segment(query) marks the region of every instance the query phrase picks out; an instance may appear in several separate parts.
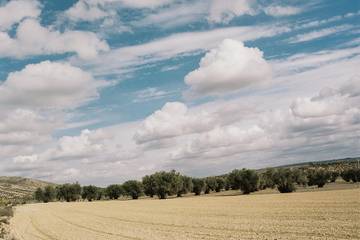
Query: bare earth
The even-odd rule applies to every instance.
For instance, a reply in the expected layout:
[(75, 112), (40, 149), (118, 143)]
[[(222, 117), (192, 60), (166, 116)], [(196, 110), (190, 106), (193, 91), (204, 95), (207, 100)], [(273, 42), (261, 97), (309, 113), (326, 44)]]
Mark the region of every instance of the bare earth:
[(114, 201), (65, 203), (31, 204), (17, 207), (15, 216), (11, 222), (11, 226), (17, 239), (35, 240), (42, 239), (82, 240), (99, 239), (240, 239), (360, 239), (360, 188), (352, 189), (310, 192), (302, 192), (287, 194), (263, 194), (232, 196), (209, 196), (181, 198), (164, 200), (155, 200), (147, 199), (132, 201)]

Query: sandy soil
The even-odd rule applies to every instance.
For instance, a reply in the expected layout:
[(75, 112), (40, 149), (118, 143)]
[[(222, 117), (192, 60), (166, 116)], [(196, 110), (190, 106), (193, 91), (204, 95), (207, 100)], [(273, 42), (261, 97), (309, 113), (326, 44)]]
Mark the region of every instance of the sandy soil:
[(131, 201), (112, 201), (90, 202), (35, 204), (24, 205), (17, 207), (14, 218), (10, 221), (13, 232), (18, 239), (34, 240), (43, 239), (75, 240), (106, 239), (230, 239), (360, 239), (360, 188), (340, 190), (308, 192), (301, 192), (286, 194), (264, 194), (229, 196), (212, 196), (190, 197), (164, 200), (146, 199)]

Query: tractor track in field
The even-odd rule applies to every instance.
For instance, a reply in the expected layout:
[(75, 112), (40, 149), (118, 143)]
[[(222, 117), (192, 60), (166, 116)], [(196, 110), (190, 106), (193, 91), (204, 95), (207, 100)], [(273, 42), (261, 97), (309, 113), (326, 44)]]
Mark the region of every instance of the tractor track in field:
[[(218, 239), (215, 237), (221, 237), (224, 235), (215, 234), (213, 231), (211, 234), (196, 232), (190, 232), (185, 230), (190, 228), (196, 230), (222, 231), (226, 231), (234, 233), (243, 232), (250, 233), (250, 234), (255, 232), (253, 230), (245, 229), (232, 229), (226, 228), (210, 227), (202, 226), (180, 225), (174, 224), (158, 223), (143, 221), (139, 221), (126, 219), (117, 217), (105, 216), (84, 211), (76, 210), (72, 210), (72, 212), (76, 212), (82, 215), (89, 216), (99, 217), (100, 218), (113, 220), (126, 223), (130, 223), (142, 225), (159, 226), (163, 227), (176, 228), (180, 228), (182, 229), (180, 233), (190, 233), (194, 235), (203, 236), (214, 237), (214, 239)], [(298, 234), (300, 233), (297, 231), (282, 231), (282, 233), (291, 234)], [(270, 234), (274, 232), (270, 230), (267, 231), (263, 229), (262, 232), (264, 234)], [(311, 236), (321, 237), (323, 235), (316, 233), (310, 233)], [(165, 232), (169, 232), (168, 230), (156, 229), (158, 231)], [(328, 237), (332, 237), (333, 234), (329, 234)], [(302, 235), (305, 233), (301, 233), (300, 235)]]
[(239, 230), (237, 229), (221, 228), (202, 226), (180, 225), (176, 224), (158, 223), (144, 221), (140, 221), (132, 220), (116, 217), (106, 216), (90, 213), (86, 211), (74, 210), (72, 210), (72, 212), (76, 212), (85, 215), (93, 216), (101, 218), (115, 220), (121, 222), (139, 224), (154, 226), (158, 226), (174, 228), (190, 228), (196, 230), (212, 230), (225, 231), (236, 232)]
[(41, 229), (38, 225), (34, 218), (32, 217), (30, 217), (30, 222), (33, 228), (38, 232), (44, 236), (48, 239), (53, 240), (59, 240), (59, 239), (47, 233), (42, 230)]
[(75, 223), (66, 219), (55, 214), (52, 214), (53, 216), (62, 221), (72, 226), (74, 226), (78, 228), (87, 230), (92, 232), (97, 233), (104, 235), (116, 236), (128, 239), (137, 240), (142, 240), (142, 238), (136, 237), (134, 237), (118, 233), (108, 232), (91, 228), (81, 224)]
[(264, 196), (224, 198), (215, 199), (211, 198), (193, 199), (186, 201), (179, 200), (167, 203), (164, 208), (161, 203), (144, 201), (134, 205), (131, 201), (120, 204), (106, 202), (97, 204), (77, 203), (64, 204), (60, 203), (38, 204), (20, 206), (11, 222), (11, 227), (19, 240), (60, 240), (81, 239), (86, 240), (95, 239), (99, 240), (106, 239), (142, 240), (149, 239), (172, 239), (176, 240), (195, 239), (201, 240), (270, 239), (312, 239), (316, 240), (325, 239), (333, 240), (338, 239), (348, 239), (354, 240), (358, 238), (358, 198), (359, 190), (356, 188), (347, 190), (322, 191), (311, 193), (298, 193), (294, 202), (294, 195), (270, 195), (263, 201)]
[[(186, 228), (190, 228), (198, 230), (204, 230), (202, 229), (211, 230), (217, 230), (221, 231), (224, 229), (219, 229), (207, 227), (195, 227), (184, 225), (178, 225), (159, 223), (154, 223), (142, 221), (137, 221), (112, 217), (104, 216), (87, 212), (86, 211), (72, 210), (72, 212), (76, 212), (82, 215), (88, 216), (90, 217), (92, 216), (100, 218), (113, 220), (126, 223), (130, 223), (144, 225), (148, 225), (158, 227), (158, 226), (163, 227), (177, 228), (181, 228), (181, 230), (179, 233), (183, 234), (186, 233), (199, 236), (202, 236), (213, 237), (214, 239), (218, 239), (215, 237), (221, 237), (222, 235), (211, 233), (205, 233), (186, 231)], [(76, 224), (80, 227), (97, 232), (97, 230), (92, 229), (94, 228), (89, 228), (80, 224)], [(169, 232), (169, 230), (161, 229), (157, 228), (156, 231), (163, 232)], [(68, 223), (72, 223), (72, 222), (62, 218), (62, 220), (67, 222)], [(60, 219), (62, 217), (56, 216), (58, 215), (53, 214), (53, 216)], [(100, 230), (101, 233), (107, 233)], [(143, 239), (141, 238), (132, 238), (135, 239)], [(117, 236), (117, 233), (112, 234)], [(231, 230), (234, 231), (236, 230)]]

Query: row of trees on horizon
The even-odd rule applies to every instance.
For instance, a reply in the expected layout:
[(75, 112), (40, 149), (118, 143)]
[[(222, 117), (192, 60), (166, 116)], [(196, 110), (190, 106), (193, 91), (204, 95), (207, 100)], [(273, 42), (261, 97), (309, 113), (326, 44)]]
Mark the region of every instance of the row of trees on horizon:
[(174, 170), (168, 172), (164, 171), (157, 172), (153, 174), (144, 176), (141, 181), (133, 180), (126, 181), (122, 184), (113, 184), (103, 188), (98, 187), (91, 185), (81, 187), (79, 183), (57, 185), (56, 188), (50, 185), (43, 188), (38, 188), (34, 195), (35, 200), (40, 202), (63, 201), (76, 201), (81, 199), (91, 201), (105, 199), (118, 199), (121, 197), (129, 197), (133, 199), (137, 199), (144, 195), (151, 197), (157, 196), (160, 199), (165, 199), (171, 196), (175, 196), (180, 197), (191, 192), (195, 195), (208, 194), (211, 192), (217, 192), (230, 190), (239, 190), (244, 194), (249, 194), (256, 191), (268, 188), (277, 188), (280, 193), (288, 193), (296, 191), (296, 186), (315, 186), (322, 188), (327, 182), (335, 182), (340, 175), (346, 182), (360, 182), (360, 169), (356, 168), (345, 169), (341, 172), (335, 171), (330, 171), (322, 168), (314, 169), (301, 169), (281, 168), (275, 169), (271, 168), (263, 172), (259, 173), (254, 170), (248, 169), (236, 169), (226, 175), (220, 176), (212, 176), (204, 178), (194, 178), (183, 175)]

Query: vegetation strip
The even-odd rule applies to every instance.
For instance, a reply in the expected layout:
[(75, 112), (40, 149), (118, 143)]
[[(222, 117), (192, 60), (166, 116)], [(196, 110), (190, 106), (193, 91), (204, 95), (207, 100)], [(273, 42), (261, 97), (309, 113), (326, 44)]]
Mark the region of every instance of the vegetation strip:
[(35, 200), (42, 202), (50, 202), (55, 200), (71, 202), (81, 199), (89, 201), (105, 199), (118, 199), (121, 197), (129, 197), (133, 199), (137, 199), (144, 195), (151, 197), (157, 196), (160, 199), (165, 199), (171, 196), (180, 197), (189, 193), (194, 193), (195, 195), (208, 194), (211, 192), (219, 192), (225, 190), (239, 190), (244, 194), (249, 194), (256, 191), (268, 188), (276, 188), (281, 193), (288, 193), (296, 191), (296, 186), (316, 186), (321, 188), (326, 184), (330, 182), (335, 182), (339, 176), (346, 182), (360, 182), (360, 168), (357, 168), (355, 161), (349, 163), (332, 163), (312, 165), (305, 167), (277, 168), (271, 168), (260, 171), (248, 169), (236, 169), (227, 174), (220, 176), (212, 176), (204, 178), (193, 178), (181, 174), (173, 170), (168, 172), (162, 171), (142, 177), (142, 181), (130, 180), (122, 184), (112, 184), (105, 188), (101, 188), (91, 185), (82, 187), (77, 183), (59, 185), (55, 187), (49, 185), (44, 188), (38, 188), (35, 192)]

